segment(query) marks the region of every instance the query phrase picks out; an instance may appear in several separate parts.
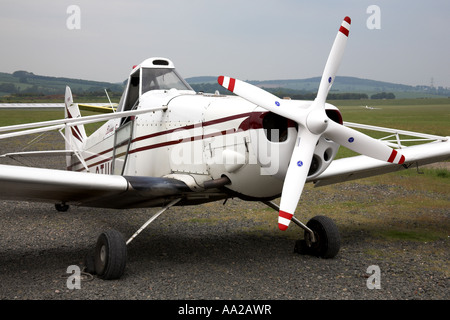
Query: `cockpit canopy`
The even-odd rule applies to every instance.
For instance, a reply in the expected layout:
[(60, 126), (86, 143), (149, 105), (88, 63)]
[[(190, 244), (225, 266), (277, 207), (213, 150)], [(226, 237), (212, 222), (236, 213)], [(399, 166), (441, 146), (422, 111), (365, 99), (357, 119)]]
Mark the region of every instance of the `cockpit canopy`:
[(128, 82), (118, 106), (118, 111), (125, 111), (133, 109), (138, 105), (140, 96), (145, 93), (154, 90), (168, 90), (172, 89), (194, 91), (185, 80), (177, 73), (173, 64), (170, 60), (163, 58), (151, 58), (146, 60), (139, 65), (134, 67), (129, 77)]
[(175, 69), (161, 68), (142, 68), (142, 94), (148, 91), (155, 90), (168, 90), (172, 89), (185, 90), (193, 90), (177, 73)]

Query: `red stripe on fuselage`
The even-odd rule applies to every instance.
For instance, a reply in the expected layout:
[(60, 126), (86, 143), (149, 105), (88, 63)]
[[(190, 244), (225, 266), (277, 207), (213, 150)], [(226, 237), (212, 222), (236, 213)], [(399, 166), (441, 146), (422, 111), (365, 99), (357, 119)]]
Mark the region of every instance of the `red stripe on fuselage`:
[[(149, 139), (156, 137), (170, 134), (178, 130), (187, 130), (205, 127), (242, 118), (249, 117), (254, 113), (251, 112), (230, 116), (195, 124), (158, 132), (134, 138), (131, 142), (132, 143)], [(233, 128), (219, 132), (209, 134), (190, 137), (169, 141), (154, 144), (133, 149), (129, 151), (130, 154), (139, 152), (168, 146), (180, 143), (194, 141), (222, 135), (235, 133), (241, 129), (245, 131), (251, 128), (240, 128), (237, 130)], [(113, 151), (113, 147), (93, 155), (84, 160), (87, 162), (101, 156)], [(112, 160), (112, 156), (92, 164), (88, 165), (89, 168)], [(66, 168), (69, 170), (81, 164), (81, 162), (77, 162)], [(77, 170), (81, 171), (85, 168)]]
[(224, 136), (224, 135), (236, 133), (239, 130), (233, 129), (228, 129), (230, 130), (226, 130), (205, 135), (194, 136), (188, 137), (181, 139), (164, 142), (159, 143), (147, 146), (136, 148), (129, 151), (129, 154), (131, 154), (139, 152), (168, 146), (181, 143), (190, 142), (201, 140), (217, 136)]

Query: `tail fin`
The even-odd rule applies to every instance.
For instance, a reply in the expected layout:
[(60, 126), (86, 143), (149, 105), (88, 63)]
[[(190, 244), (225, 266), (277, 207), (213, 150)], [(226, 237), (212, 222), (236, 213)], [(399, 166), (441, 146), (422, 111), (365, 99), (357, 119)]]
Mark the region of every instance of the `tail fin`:
[[(65, 134), (66, 140), (66, 149), (70, 150), (72, 149), (81, 150), (83, 145), (87, 138), (85, 130), (84, 125), (78, 125), (70, 128), (70, 130), (66, 130)], [(82, 116), (79, 109), (78, 104), (73, 103), (73, 97), (70, 88), (67, 85), (65, 95), (65, 118), (78, 118)]]

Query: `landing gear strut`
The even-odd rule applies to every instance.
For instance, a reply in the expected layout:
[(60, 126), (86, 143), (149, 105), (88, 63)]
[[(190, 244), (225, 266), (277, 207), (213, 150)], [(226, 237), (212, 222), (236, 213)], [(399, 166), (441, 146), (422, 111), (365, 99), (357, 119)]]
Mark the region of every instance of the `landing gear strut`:
[[(323, 258), (333, 258), (338, 254), (340, 247), (340, 235), (337, 227), (333, 220), (325, 216), (315, 216), (305, 225), (300, 221), (294, 217), (292, 217), (292, 221), (303, 229), (304, 229), (304, 238), (295, 242), (294, 252), (301, 254), (311, 255)], [(279, 211), (279, 206), (272, 202), (263, 202), (268, 206), (278, 211)]]

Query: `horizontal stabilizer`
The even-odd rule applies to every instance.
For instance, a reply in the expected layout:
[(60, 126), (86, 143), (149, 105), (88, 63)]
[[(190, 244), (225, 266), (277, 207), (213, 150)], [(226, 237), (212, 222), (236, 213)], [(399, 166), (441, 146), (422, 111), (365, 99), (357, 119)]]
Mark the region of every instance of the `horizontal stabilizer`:
[(117, 104), (110, 106), (109, 105), (101, 106), (85, 104), (78, 104), (79, 109), (83, 111), (87, 111), (101, 113), (113, 113), (115, 112), (117, 108)]

